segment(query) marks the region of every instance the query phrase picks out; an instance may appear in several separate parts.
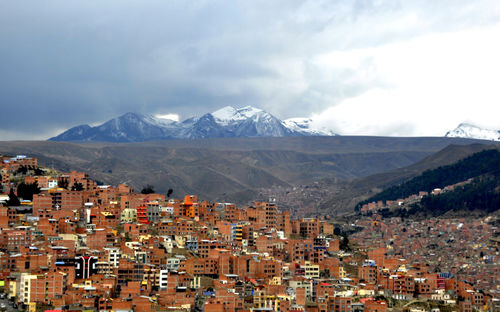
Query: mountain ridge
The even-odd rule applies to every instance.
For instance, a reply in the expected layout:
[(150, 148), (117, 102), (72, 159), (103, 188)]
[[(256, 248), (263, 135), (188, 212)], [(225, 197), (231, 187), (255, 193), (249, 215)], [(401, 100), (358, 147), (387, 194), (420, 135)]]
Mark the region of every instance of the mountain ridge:
[[(474, 213), (483, 215), (500, 210), (500, 150), (489, 148), (471, 155), (452, 164), (425, 171), (420, 175), (400, 184), (390, 187), (359, 203), (355, 208), (359, 209), (362, 205), (372, 202), (380, 202), (385, 203), (392, 200), (407, 198), (414, 196), (410, 203), (405, 203), (401, 206), (385, 207), (381, 212), (384, 217), (395, 216), (405, 217), (416, 216), (435, 217), (445, 214), (467, 214)], [(439, 189), (435, 194), (430, 192), (435, 189)], [(422, 190), (425, 194), (417, 197)]]
[(81, 142), (139, 142), (159, 140), (239, 137), (276, 137), (299, 136), (335, 136), (333, 132), (314, 128), (311, 121), (305, 118), (293, 118), (285, 120), (281, 120), (263, 110), (249, 106), (238, 109), (230, 106), (226, 106), (214, 112), (205, 114), (200, 117), (190, 117), (180, 122), (173, 120), (129, 112), (93, 127), (86, 124), (73, 127), (48, 140), (52, 141)]
[(400, 198), (405, 198), (413, 194), (418, 194), (421, 190), (429, 193), (435, 188), (440, 188), (467, 180), (489, 172), (493, 167), (500, 168), (500, 152), (496, 149), (486, 149), (481, 151), (452, 164), (425, 171), (420, 175), (405, 182), (385, 189), (381, 192), (365, 200), (358, 203), (357, 207), (370, 202), (393, 200)]
[[(365, 200), (388, 188), (405, 182), (416, 176), (420, 175), (425, 171), (452, 164), (473, 154), (488, 149), (500, 149), (498, 143), (486, 145), (484, 143), (470, 142), (474, 144), (455, 144), (459, 141), (457, 141), (435, 152), (408, 166), (398, 168), (359, 178), (345, 184), (341, 187), (339, 191), (333, 191), (317, 205), (320, 211), (325, 211), (330, 210), (348, 212), (353, 211), (355, 206), (361, 201)], [(448, 138), (455, 140), (461, 140), (458, 138)], [(462, 140), (470, 140), (472, 139), (460, 139)]]

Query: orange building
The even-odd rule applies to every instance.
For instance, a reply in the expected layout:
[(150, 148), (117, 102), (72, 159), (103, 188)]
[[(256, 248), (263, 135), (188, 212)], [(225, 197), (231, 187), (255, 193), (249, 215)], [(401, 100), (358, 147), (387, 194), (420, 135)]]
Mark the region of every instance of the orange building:
[(388, 307), (386, 302), (385, 301), (375, 300), (368, 300), (364, 301), (364, 311), (367, 312), (386, 312), (388, 311)]
[(50, 304), (54, 298), (60, 298), (64, 294), (64, 290), (66, 286), (66, 274), (59, 272), (49, 272), (42, 276), (38, 276), (38, 278), (31, 281), (30, 286), (30, 301), (40, 303)]

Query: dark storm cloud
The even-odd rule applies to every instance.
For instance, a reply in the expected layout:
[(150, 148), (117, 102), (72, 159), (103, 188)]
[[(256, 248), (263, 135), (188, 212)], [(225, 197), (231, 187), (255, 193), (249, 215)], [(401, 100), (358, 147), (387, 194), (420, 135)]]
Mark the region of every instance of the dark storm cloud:
[[(247, 78), (271, 75), (267, 70), (249, 60), (231, 57), (235, 54), (247, 54), (253, 40), (241, 42), (238, 33), (244, 31), (244, 22), (239, 32), (238, 27), (240, 16), (234, 14), (235, 10), (230, 2), (206, 6), (203, 2), (129, 2), (117, 1), (104, 4), (95, 2), (83, 2), (47, 1), (24, 5), (4, 2), (1, 9), (0, 80), (2, 91), (1, 100), (4, 113), (1, 122), (3, 130), (20, 130), (40, 133), (41, 126), (47, 131), (76, 124), (103, 120), (128, 111), (148, 113), (163, 112), (178, 112), (187, 115), (217, 108), (223, 102), (252, 102), (252, 91), (243, 86), (232, 92), (228, 92), (228, 85), (217, 85), (222, 80), (232, 80), (236, 82)], [(10, 117), (22, 114), (22, 123)]]
[[(103, 121), (129, 111), (145, 113), (179, 113), (184, 118), (214, 110), (226, 105), (251, 105), (263, 108), (283, 118), (308, 115), (326, 108), (347, 97), (356, 95), (380, 83), (376, 79), (360, 82), (353, 80), (354, 69), (342, 69), (326, 73), (314, 60), (317, 55), (337, 50), (346, 50), (380, 45), (432, 31), (444, 31), (474, 24), (480, 19), (485, 23), (498, 17), (493, 13), (484, 14), (480, 9), (468, 11), (466, 17), (457, 9), (451, 15), (448, 7), (462, 8), (468, 1), (418, 2), (368, 1), (142, 1), (59, 1), (0, 2), (0, 100), (2, 111), (0, 119), (0, 139), (23, 138), (46, 138), (56, 132), (78, 124)], [(396, 25), (391, 21), (406, 14), (425, 16), (426, 25)]]

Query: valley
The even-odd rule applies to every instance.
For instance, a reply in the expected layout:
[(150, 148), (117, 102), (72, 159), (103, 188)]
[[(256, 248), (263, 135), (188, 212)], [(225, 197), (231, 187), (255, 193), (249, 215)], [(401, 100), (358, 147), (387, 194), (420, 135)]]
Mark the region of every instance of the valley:
[(473, 152), (485, 148), (485, 141), (455, 138), (408, 138), (335, 136), (331, 137), (240, 138), (229, 138), (186, 140), (174, 140), (132, 143), (83, 143), (20, 141), (0, 142), (0, 151), (5, 154), (23, 153), (36, 156), (43, 165), (64, 171), (76, 170), (88, 172), (92, 178), (105, 184), (126, 183), (138, 191), (146, 185), (153, 185), (157, 191), (165, 193), (171, 187), (176, 194), (198, 193), (200, 197), (243, 204), (256, 199), (267, 200), (271, 197), (280, 198), (280, 205), (292, 210), (302, 207), (301, 216), (313, 213), (343, 214), (351, 211), (357, 202), (382, 187), (393, 184), (418, 174), (424, 170), (450, 163)]

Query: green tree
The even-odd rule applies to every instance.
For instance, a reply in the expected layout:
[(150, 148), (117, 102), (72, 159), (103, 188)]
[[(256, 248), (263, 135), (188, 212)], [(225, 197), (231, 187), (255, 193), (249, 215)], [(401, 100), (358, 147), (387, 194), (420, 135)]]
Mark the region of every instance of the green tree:
[(69, 184), (67, 179), (63, 178), (60, 178), (58, 181), (58, 185), (59, 187), (64, 189), (68, 189)]
[(15, 189), (11, 188), (9, 194), (9, 200), (7, 201), (7, 205), (10, 206), (19, 206), (20, 204), (20, 202), (18, 198), (14, 192), (14, 190)]
[(141, 190), (141, 194), (150, 194), (155, 193), (154, 187), (153, 186), (148, 184), (149, 185), (147, 185)]
[(34, 168), (34, 175), (39, 176), (44, 175), (44, 171), (41, 169), (37, 167), (38, 168)]
[(75, 182), (77, 183), (74, 183), (71, 189), (73, 191), (83, 191), (84, 189), (83, 184), (79, 182)]
[(16, 176), (18, 174), (26, 175), (28, 172), (28, 168), (25, 166), (20, 166), (16, 172)]
[(348, 237), (344, 233), (344, 236), (341, 236), (340, 242), (339, 244), (339, 248), (346, 251), (350, 250), (349, 241)]
[(124, 237), (125, 242), (129, 242), (133, 240), (132, 239), (129, 233), (130, 232), (125, 232)]
[(33, 199), (33, 195), (36, 194), (40, 193), (40, 189), (38, 186), (37, 182), (35, 182), (31, 184), (27, 184), (23, 182), (18, 185), (17, 192), (18, 197), (20, 197), (26, 200), (31, 200)]

